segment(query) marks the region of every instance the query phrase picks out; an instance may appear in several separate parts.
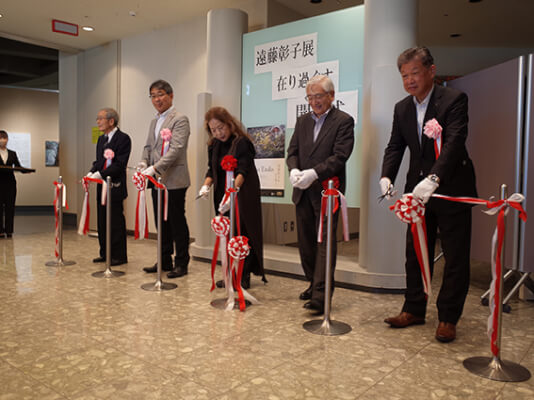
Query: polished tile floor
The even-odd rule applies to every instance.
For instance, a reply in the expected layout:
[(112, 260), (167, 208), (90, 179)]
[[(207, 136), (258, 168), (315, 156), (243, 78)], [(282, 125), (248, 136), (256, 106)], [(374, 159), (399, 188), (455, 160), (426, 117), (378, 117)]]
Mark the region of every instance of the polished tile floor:
[[(154, 281), (154, 275), (146, 275), (141, 269), (154, 261), (156, 249), (154, 241), (128, 241), (129, 264), (116, 269), (127, 272), (122, 278), (98, 279), (90, 275), (101, 268), (90, 260), (97, 255), (97, 239), (78, 236), (73, 230), (65, 232), (64, 260), (76, 260), (76, 265), (58, 268), (44, 266), (45, 262), (52, 260), (54, 239), (51, 219), (36, 217), (16, 217), (17, 231), (12, 239), (0, 239), (0, 399), (273, 399), (534, 399), (534, 378), (522, 383), (504, 383), (481, 378), (465, 370), (461, 362), (467, 357), (490, 355), (485, 326), (488, 310), (480, 305), (479, 298), (486, 283), (474, 280), (464, 314), (458, 326), (458, 339), (448, 345), (434, 340), (436, 321), (435, 306), (430, 307), (426, 325), (399, 330), (390, 329), (382, 322), (385, 316), (398, 312), (403, 296), (335, 289), (332, 318), (350, 324), (353, 330), (344, 336), (327, 337), (310, 334), (301, 327), (310, 318), (297, 297), (305, 287), (305, 282), (270, 275), (265, 286), (258, 278), (253, 278), (251, 292), (262, 302), (245, 310), (225, 312), (209, 306), (212, 299), (223, 297), (222, 289), (210, 293), (209, 264), (197, 260), (191, 263), (189, 276), (174, 280), (178, 289), (158, 293), (141, 290), (140, 284)], [(502, 358), (520, 363), (534, 373), (534, 303), (514, 300), (511, 313), (504, 315)]]

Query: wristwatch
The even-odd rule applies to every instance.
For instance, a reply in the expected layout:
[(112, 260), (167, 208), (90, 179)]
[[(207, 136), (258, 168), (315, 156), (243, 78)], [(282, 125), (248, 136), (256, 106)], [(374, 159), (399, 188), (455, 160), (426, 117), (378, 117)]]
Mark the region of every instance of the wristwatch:
[(440, 178), (435, 174), (431, 174), (426, 177), (431, 180), (433, 182), (439, 185), (440, 183)]

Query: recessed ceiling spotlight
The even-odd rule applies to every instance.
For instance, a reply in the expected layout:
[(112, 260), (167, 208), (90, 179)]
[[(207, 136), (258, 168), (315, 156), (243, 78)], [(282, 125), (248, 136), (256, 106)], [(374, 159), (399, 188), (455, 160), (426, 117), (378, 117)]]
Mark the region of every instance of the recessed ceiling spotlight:
[(322, 0), (311, 0), (309, 1), (313, 4), (318, 4), (322, 2)]
[(4, 17), (2, 16), (4, 15), (0, 14), (0, 18)]
[(449, 37), (454, 38), (460, 37), (463, 35), (459, 33), (454, 33), (449, 35), (451, 36)]
[(481, 0), (469, 0), (470, 3), (477, 3), (483, 1)]
[(130, 11), (129, 12), (129, 16), (134, 17), (136, 16), (136, 12), (132, 10)]
[(81, 28), (85, 31), (90, 32), (94, 31), (94, 28), (90, 26), (84, 26)]

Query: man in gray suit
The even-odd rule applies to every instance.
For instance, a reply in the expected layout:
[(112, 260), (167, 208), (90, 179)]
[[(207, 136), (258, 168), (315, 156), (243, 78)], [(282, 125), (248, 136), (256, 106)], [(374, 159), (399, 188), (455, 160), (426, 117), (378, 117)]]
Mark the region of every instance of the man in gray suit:
[[(185, 215), (185, 199), (186, 191), (190, 184), (190, 180), (187, 161), (187, 148), (190, 131), (188, 118), (176, 110), (173, 105), (173, 89), (167, 81), (158, 80), (151, 84), (149, 91), (152, 103), (157, 112), (155, 119), (151, 121), (147, 139), (139, 166), (143, 174), (162, 178), (162, 183), (168, 188), (168, 217), (167, 221), (162, 220), (161, 232), (162, 236), (162, 269), (169, 272), (166, 276), (173, 278), (184, 276), (188, 273), (189, 253), (189, 231)], [(157, 222), (157, 191), (153, 188), (152, 193), (155, 219)], [(144, 271), (148, 273), (156, 273), (157, 265), (150, 267), (145, 267)], [(172, 262), (173, 242), (175, 250), (174, 268)], [(167, 137), (168, 133), (167, 128), (171, 133), (170, 139)]]
[[(306, 278), (310, 283), (309, 287), (299, 295), (301, 300), (309, 300), (303, 307), (319, 314), (324, 311), (326, 246), (326, 229), (324, 230), (322, 243), (317, 243), (318, 230), (321, 211), (321, 201), (323, 185), (328, 179), (337, 177), (339, 181), (339, 191), (345, 192), (345, 165), (352, 151), (354, 143), (354, 120), (350, 115), (332, 106), (335, 97), (334, 86), (329, 77), (317, 75), (308, 82), (306, 89), (306, 98), (310, 105), (312, 111), (298, 118), (288, 149), (287, 158), (291, 184), (294, 188), (292, 199), (296, 206), (297, 230), (301, 262)], [(336, 259), (336, 240), (332, 242), (332, 285)], [(334, 232), (336, 231), (338, 211), (334, 215)]]

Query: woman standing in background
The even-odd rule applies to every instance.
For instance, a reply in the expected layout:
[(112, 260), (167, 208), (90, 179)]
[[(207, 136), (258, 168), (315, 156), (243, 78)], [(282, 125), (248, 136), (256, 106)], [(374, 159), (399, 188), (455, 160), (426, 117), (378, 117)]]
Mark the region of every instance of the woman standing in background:
[[(0, 238), (8, 237), (8, 238), (12, 237), (14, 225), (14, 214), (16, 194), (16, 180), (14, 174), (13, 169), (9, 168), (0, 168)], [(21, 167), (16, 152), (7, 149), (8, 135), (6, 131), (0, 129), (0, 167)]]

